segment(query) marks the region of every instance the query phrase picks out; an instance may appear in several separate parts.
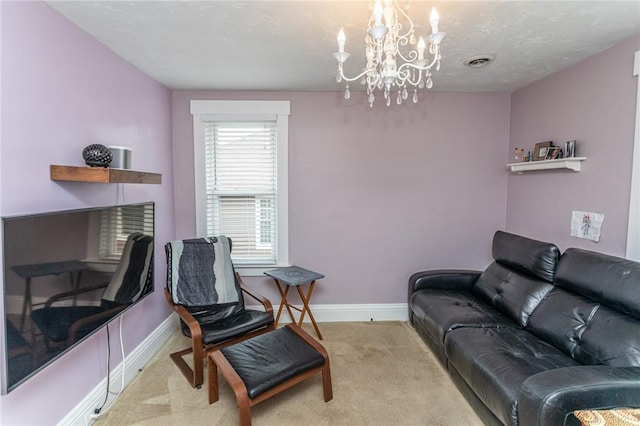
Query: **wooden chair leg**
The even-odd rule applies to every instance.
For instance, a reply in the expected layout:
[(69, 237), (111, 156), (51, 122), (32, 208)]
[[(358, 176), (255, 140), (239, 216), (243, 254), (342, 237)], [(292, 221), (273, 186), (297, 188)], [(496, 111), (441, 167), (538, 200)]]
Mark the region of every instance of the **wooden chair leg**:
[(325, 356), (325, 364), (322, 370), (323, 389), (324, 393), (324, 398), (325, 402), (331, 401), (333, 397), (332, 390), (332, 386), (329, 359)]
[(240, 426), (251, 426), (251, 420), (250, 407), (248, 398), (245, 394), (245, 398), (240, 399), (237, 401), (238, 405), (239, 415)]
[(294, 324), (288, 324), (287, 327), (305, 341), (323, 356), (324, 360), (324, 365), (322, 369), (323, 389), (325, 402), (331, 401), (332, 397), (333, 399), (329, 356), (325, 348), (300, 327)]
[(218, 350), (208, 355), (209, 361), (210, 362), (209, 371), (211, 371), (213, 366), (219, 369), (221, 373), (225, 378), (235, 394), (239, 413), (240, 426), (251, 426), (251, 418), (250, 409), (252, 402), (249, 397), (246, 386), (231, 364), (229, 362), (219, 350)]
[(217, 367), (215, 363), (212, 359), (208, 359), (208, 390), (209, 404), (216, 403), (219, 399), (219, 395), (218, 376)]
[(185, 361), (183, 357), (193, 352), (190, 346), (189, 348), (170, 354), (170, 357), (175, 364), (192, 387), (198, 387), (203, 383), (197, 384), (195, 374), (193, 370), (189, 364)]
[(200, 388), (204, 381), (204, 364), (202, 343), (194, 341), (192, 346), (193, 352), (193, 386), (199, 388)]

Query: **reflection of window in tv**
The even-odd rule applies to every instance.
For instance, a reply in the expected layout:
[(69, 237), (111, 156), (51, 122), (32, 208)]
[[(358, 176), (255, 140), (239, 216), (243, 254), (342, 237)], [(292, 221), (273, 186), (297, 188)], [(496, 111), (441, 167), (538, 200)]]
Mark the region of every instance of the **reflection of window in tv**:
[(153, 235), (153, 205), (137, 205), (125, 206), (101, 211), (100, 226), (99, 257), (102, 259), (119, 259), (121, 255), (127, 239), (130, 234), (138, 232), (148, 235)]

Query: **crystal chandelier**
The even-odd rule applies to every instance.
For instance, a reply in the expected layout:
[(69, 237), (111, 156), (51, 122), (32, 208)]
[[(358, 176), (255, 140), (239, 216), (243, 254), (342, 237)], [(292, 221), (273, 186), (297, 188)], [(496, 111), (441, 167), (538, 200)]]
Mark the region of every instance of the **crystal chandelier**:
[(350, 98), (349, 83), (361, 79), (361, 84), (367, 86), (368, 101), (371, 108), (375, 100), (374, 90), (378, 89), (382, 92), (388, 107), (396, 90), (396, 103), (400, 104), (409, 97), (409, 90), (413, 88), (412, 101), (418, 103), (418, 89), (433, 87), (431, 68), (440, 69), (440, 44), (447, 34), (438, 30), (439, 16), (434, 7), (431, 12), (430, 21), (432, 32), (425, 38), (429, 43), (429, 58), (425, 58), (426, 42), (422, 36), (417, 41), (413, 21), (398, 5), (396, 0), (376, 0), (373, 10), (373, 14), (369, 21), (365, 40), (366, 68), (359, 74), (351, 78), (344, 75), (344, 62), (352, 55), (344, 51), (346, 38), (343, 28), (338, 34), (338, 52), (333, 54), (338, 62), (337, 82), (346, 81), (344, 96), (346, 100)]

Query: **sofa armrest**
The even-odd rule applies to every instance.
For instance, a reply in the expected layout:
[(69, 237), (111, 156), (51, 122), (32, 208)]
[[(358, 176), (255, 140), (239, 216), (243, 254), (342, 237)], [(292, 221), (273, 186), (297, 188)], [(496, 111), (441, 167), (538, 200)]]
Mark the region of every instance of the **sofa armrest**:
[(408, 284), (408, 314), (409, 322), (413, 324), (413, 316), (410, 302), (412, 294), (420, 289), (433, 288), (445, 289), (468, 290), (472, 288), (481, 273), (480, 271), (470, 270), (459, 270), (450, 269), (446, 270), (433, 270), (417, 272), (411, 275)]
[(576, 366), (545, 371), (530, 377), (523, 383), (518, 402), (518, 413), (519, 425), (523, 426), (562, 425), (572, 421), (572, 411), (580, 409), (608, 409), (620, 407), (628, 407), (635, 408), (640, 407), (640, 367)]
[(409, 280), (409, 295), (418, 290), (428, 288), (452, 289), (457, 290), (469, 290), (475, 283), (481, 273), (480, 271), (470, 270), (434, 270), (418, 272), (412, 274)]

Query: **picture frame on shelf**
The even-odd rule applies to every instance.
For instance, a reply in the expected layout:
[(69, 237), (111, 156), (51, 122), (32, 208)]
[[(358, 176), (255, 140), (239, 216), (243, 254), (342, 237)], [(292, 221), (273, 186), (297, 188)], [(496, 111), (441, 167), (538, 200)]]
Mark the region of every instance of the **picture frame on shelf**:
[(560, 147), (556, 146), (550, 146), (552, 147), (548, 147), (545, 159), (550, 160), (559, 158)]
[(547, 141), (543, 142), (537, 143), (536, 142), (533, 154), (534, 156), (533, 161), (536, 161), (545, 160), (550, 147), (552, 147), (553, 143), (552, 141)]

